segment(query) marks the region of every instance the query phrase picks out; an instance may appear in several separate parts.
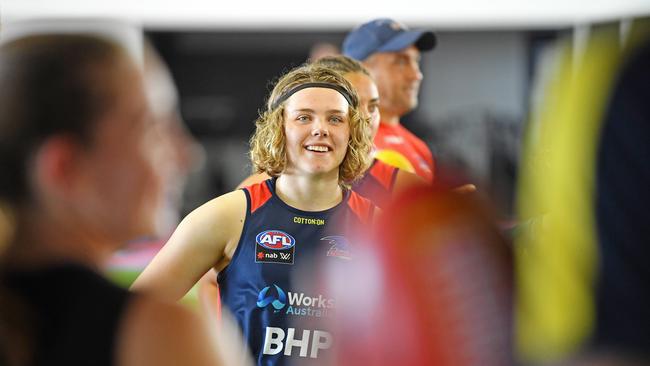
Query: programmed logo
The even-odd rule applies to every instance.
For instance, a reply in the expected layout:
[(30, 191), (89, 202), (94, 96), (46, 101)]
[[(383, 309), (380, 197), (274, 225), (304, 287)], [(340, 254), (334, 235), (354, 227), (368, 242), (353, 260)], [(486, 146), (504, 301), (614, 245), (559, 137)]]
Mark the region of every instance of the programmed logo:
[(276, 296), (268, 294), (271, 286), (267, 286), (260, 291), (258, 295), (257, 306), (261, 308), (266, 308), (270, 303), (276, 312), (284, 308), (287, 302), (287, 298), (285, 292), (278, 286), (274, 284), (273, 286), (276, 291)]
[(289, 234), (280, 230), (267, 230), (257, 234), (255, 240), (256, 240), (255, 263), (269, 263), (294, 264), (294, 255), (296, 240)]
[(295, 239), (289, 234), (285, 232), (278, 230), (268, 230), (258, 234), (256, 237), (256, 242), (266, 248), (274, 250), (283, 250), (291, 248), (295, 245)]
[(336, 299), (321, 294), (309, 294), (302, 292), (285, 291), (274, 283), (263, 288), (258, 294), (257, 300), (256, 304), (258, 308), (264, 309), (271, 305), (274, 313), (279, 313), (280, 311), (284, 314), (301, 317), (314, 317), (319, 318), (332, 317), (336, 307)]
[(331, 245), (327, 252), (327, 257), (334, 257), (349, 260), (351, 259), (350, 246), (349, 241), (343, 236), (327, 236), (319, 240), (324, 241)]

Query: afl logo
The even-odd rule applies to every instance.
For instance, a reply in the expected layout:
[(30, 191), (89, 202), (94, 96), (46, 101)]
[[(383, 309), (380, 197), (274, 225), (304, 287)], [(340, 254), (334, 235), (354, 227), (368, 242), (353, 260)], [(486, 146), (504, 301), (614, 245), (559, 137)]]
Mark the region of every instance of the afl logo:
[(262, 246), (269, 249), (276, 250), (285, 250), (294, 247), (295, 243), (295, 239), (290, 235), (282, 231), (276, 230), (268, 230), (258, 234), (256, 237), (256, 242)]

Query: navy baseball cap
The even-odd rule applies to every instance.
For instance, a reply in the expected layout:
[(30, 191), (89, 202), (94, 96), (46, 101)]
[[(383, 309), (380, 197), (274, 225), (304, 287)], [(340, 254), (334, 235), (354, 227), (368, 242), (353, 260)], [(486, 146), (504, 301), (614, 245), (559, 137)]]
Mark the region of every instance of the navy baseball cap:
[(362, 61), (375, 52), (385, 52), (398, 51), (408, 47), (414, 45), (421, 51), (427, 51), (435, 48), (437, 41), (435, 34), (431, 31), (417, 30), (410, 30), (402, 24), (391, 19), (385, 18), (372, 20), (357, 27), (348, 33), (343, 43), (343, 53), (347, 56)]

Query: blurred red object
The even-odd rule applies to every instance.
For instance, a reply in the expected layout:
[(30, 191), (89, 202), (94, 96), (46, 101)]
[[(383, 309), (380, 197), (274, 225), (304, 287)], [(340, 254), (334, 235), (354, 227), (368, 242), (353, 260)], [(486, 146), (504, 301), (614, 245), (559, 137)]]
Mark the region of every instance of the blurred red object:
[(360, 252), (355, 255), (356, 264), (329, 275), (337, 294), (339, 305), (337, 337), (337, 365), (370, 365), (507, 365), (512, 363), (512, 257), (510, 248), (494, 223), (494, 218), (486, 207), (476, 196), (429, 188), (419, 188), (405, 192), (392, 206), (385, 210), (378, 223), (378, 229)]

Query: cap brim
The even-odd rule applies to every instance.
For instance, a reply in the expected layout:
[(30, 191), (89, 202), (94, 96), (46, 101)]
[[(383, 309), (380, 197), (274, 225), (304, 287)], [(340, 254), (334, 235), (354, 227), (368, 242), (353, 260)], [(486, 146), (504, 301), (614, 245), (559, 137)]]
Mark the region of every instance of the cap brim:
[(393, 38), (378, 49), (377, 52), (389, 52), (398, 51), (408, 47), (414, 45), (421, 51), (428, 51), (434, 49), (437, 43), (436, 37), (434, 33), (429, 31), (406, 31)]

